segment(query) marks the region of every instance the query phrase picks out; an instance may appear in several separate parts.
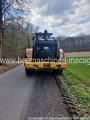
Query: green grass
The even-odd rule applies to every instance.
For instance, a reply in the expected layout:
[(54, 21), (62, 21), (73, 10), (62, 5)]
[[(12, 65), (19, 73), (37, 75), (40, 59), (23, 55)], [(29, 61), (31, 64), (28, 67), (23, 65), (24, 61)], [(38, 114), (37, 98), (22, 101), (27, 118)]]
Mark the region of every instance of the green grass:
[[(67, 71), (68, 71), (78, 78), (81, 82), (89, 87), (90, 87), (90, 65), (87, 65), (90, 61), (89, 59), (90, 59), (90, 58), (86, 57), (88, 58), (81, 58), (84, 59), (89, 60), (89, 61), (86, 62), (88, 63), (69, 63), (68, 66)], [(69, 60), (72, 58), (68, 58)], [(76, 59), (78, 58), (73, 58)], [(80, 59), (79, 57), (78, 59)], [(83, 62), (82, 60), (81, 62)]]
[[(74, 93), (77, 94), (78, 99), (79, 97), (80, 103), (82, 107), (85, 111), (86, 113), (90, 114), (90, 65), (87, 65), (87, 62), (86, 64), (84, 60), (84, 63), (80, 63), (74, 62), (72, 63), (68, 63), (68, 67), (67, 68), (64, 72), (63, 77), (68, 84), (71, 90), (72, 94)], [(83, 59), (87, 59), (86, 60), (90, 58), (86, 57), (83, 57)], [(70, 60), (70, 58), (66, 58), (69, 60)], [(77, 58), (73, 57), (75, 58), (73, 59), (77, 59)], [(89, 60), (88, 64), (90, 62)], [(78, 60), (79, 59), (80, 59), (79, 57)]]

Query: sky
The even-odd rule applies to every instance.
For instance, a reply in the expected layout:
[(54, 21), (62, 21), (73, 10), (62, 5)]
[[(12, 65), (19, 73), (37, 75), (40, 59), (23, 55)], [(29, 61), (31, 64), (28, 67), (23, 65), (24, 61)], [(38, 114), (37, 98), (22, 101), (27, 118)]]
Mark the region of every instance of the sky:
[(31, 11), (31, 14), (30, 19), (33, 24), (40, 27), (40, 29), (39, 31), (43, 32), (46, 28), (48, 31), (49, 32), (53, 32), (55, 37), (60, 35), (63, 36), (75, 36), (81, 33), (88, 34), (90, 34), (90, 0), (50, 0), (50, 4), (49, 8), (48, 19), (47, 16), (48, 6), (49, 0), (34, 0)]

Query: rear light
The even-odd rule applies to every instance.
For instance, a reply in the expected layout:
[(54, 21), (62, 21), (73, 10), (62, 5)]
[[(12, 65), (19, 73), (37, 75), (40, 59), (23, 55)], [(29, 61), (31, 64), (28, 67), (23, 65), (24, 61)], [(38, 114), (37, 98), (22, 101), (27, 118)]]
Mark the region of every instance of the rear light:
[(28, 66), (29, 66), (29, 64), (25, 64)]
[(56, 65), (57, 68), (61, 68), (61, 65)]

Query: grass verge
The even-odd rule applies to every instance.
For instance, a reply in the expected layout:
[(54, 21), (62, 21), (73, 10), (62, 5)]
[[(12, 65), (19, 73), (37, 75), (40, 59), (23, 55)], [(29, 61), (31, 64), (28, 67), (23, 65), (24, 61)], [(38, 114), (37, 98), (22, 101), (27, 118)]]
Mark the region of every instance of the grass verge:
[[(70, 90), (70, 94), (71, 94), (75, 97), (74, 101), (75, 99), (75, 104), (80, 107), (81, 111), (82, 111), (84, 116), (89, 116), (90, 118), (90, 65), (87, 65), (87, 63), (85, 63), (85, 61), (82, 63), (74, 63), (76, 62), (72, 63), (69, 63), (68, 67), (65, 71), (64, 69), (64, 73), (62, 77), (68, 85)], [(86, 59), (88, 59), (84, 57), (84, 61)], [(70, 59), (69, 57), (68, 59)]]

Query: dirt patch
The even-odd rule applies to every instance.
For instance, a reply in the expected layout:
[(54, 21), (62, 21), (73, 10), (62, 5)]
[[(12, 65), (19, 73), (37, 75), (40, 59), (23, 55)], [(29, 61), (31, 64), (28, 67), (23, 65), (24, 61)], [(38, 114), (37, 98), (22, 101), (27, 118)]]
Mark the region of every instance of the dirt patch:
[(65, 103), (66, 107), (66, 108), (72, 117), (73, 118), (78, 118), (78, 120), (79, 120), (79, 116), (80, 118), (78, 110), (76, 109), (75, 105), (70, 97), (70, 95), (68, 94), (70, 91), (67, 85), (63, 80), (61, 76), (55, 75), (55, 78), (59, 87), (60, 87), (63, 98), (63, 102)]
[(90, 51), (86, 52), (73, 52), (65, 53), (65, 57), (87, 57), (85, 56), (90, 57)]
[(0, 67), (0, 74), (1, 74), (17, 66), (21, 64), (1, 64)]

